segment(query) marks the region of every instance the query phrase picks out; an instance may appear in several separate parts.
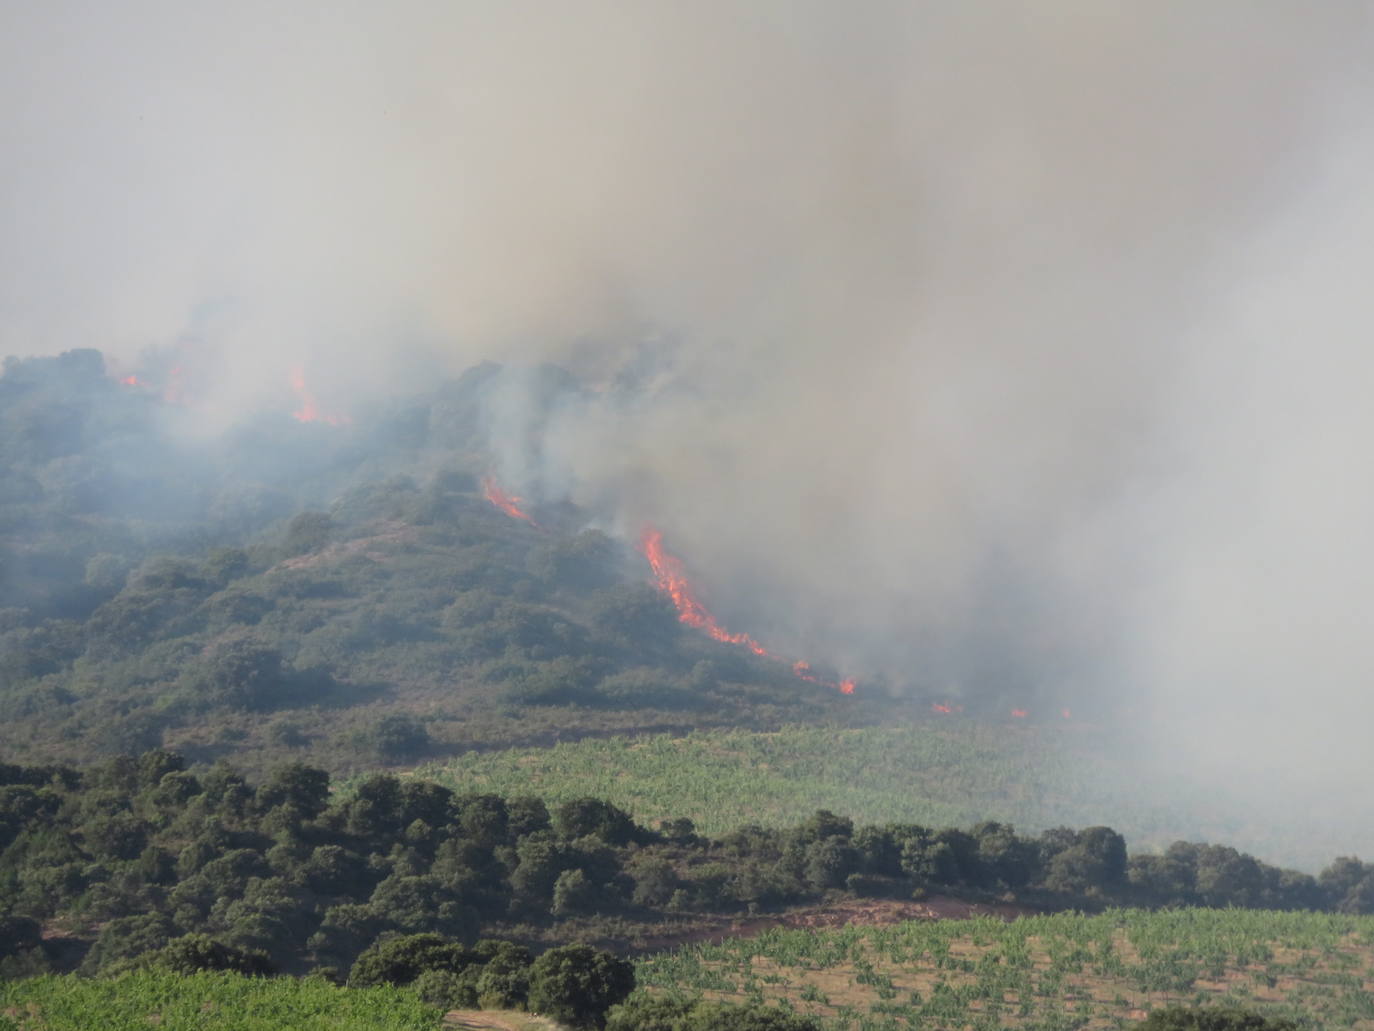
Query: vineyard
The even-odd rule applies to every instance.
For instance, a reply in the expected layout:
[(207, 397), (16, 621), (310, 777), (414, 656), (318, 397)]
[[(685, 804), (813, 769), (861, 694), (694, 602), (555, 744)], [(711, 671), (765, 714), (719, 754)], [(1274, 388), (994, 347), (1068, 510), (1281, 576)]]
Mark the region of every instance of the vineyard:
[(992, 918), (825, 930), (772, 930), (752, 938), (689, 947), (643, 960), (638, 967), (640, 991), (666, 995), (764, 1003), (820, 1017), (827, 1028), (874, 1031), (910, 1028), (1117, 1028), (1163, 1005), (1223, 1003), (1309, 1021), (1326, 1028), (1374, 1029), (1374, 917), (1230, 910), (1116, 911), (1090, 917), (1070, 914), (1024, 918), (1008, 923)]
[(252, 978), (226, 973), (180, 974), (140, 972), (109, 980), (50, 976), (0, 983), (0, 1029), (8, 1031), (142, 1031), (281, 1031), (433, 1031), (440, 1026), (441, 1011), (422, 1003), (414, 992), (388, 986), (362, 989), (337, 987), (322, 979)]
[(863, 823), (912, 822), (935, 826), (967, 826), (987, 818), (1012, 823), (1023, 830), (1105, 824), (1123, 833), (1134, 849), (1159, 849), (1178, 839), (1219, 841), (1253, 852), (1268, 860), (1314, 868), (1350, 847), (1340, 828), (1305, 826), (1301, 814), (1257, 813), (1212, 788), (1147, 780), (1119, 759), (1105, 732), (1074, 724), (1017, 725), (939, 718), (898, 726), (855, 728), (792, 726), (775, 733), (738, 730), (586, 739), (549, 748), (476, 752), (418, 769), (415, 774), (463, 791), (540, 795), (554, 802), (589, 795), (613, 802), (644, 822), (687, 816), (703, 833), (720, 834), (750, 822), (772, 827), (797, 824), (819, 809), (829, 809)]

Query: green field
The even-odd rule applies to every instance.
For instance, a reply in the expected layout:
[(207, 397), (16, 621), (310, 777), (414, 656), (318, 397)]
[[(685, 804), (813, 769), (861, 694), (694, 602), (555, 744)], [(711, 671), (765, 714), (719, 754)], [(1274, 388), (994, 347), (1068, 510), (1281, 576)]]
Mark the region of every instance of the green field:
[(441, 1011), (422, 1003), (412, 991), (390, 987), (340, 988), (320, 979), (252, 978), (226, 973), (180, 974), (141, 972), (110, 979), (90, 979), (73, 976), (47, 976), (13, 982), (0, 982), (0, 1029), (7, 1031), (147, 1031), (152, 1027), (164, 1031), (433, 1031), (440, 1026)]
[(991, 918), (821, 930), (772, 930), (756, 937), (687, 948), (642, 960), (637, 970), (642, 992), (784, 1006), (820, 1017), (827, 1028), (884, 1031), (908, 1028), (1115, 1028), (1140, 1019), (1152, 1008), (1169, 1005), (1228, 1004), (1299, 1019), (1326, 1028), (1374, 1029), (1374, 917), (1230, 910), (1117, 911), (1090, 917), (1070, 914), (1024, 918), (1007, 923)]
[(748, 823), (794, 825), (823, 807), (863, 823), (914, 822), (935, 826), (968, 826), (985, 819), (1010, 822), (1026, 832), (1054, 826), (1108, 825), (1124, 834), (1134, 849), (1159, 849), (1178, 839), (1215, 841), (1248, 850), (1267, 860), (1316, 870), (1343, 850), (1337, 828), (1304, 828), (1298, 814), (1259, 813), (1209, 787), (1147, 780), (1118, 757), (1105, 733), (1079, 725), (1006, 725), (968, 719), (855, 729), (793, 726), (771, 733), (739, 730), (581, 740), (548, 748), (477, 752), (417, 769), (415, 774), (463, 791), (488, 791), (504, 795), (537, 794), (556, 802), (583, 795), (604, 798), (626, 809), (642, 822), (686, 816), (704, 833), (717, 834)]

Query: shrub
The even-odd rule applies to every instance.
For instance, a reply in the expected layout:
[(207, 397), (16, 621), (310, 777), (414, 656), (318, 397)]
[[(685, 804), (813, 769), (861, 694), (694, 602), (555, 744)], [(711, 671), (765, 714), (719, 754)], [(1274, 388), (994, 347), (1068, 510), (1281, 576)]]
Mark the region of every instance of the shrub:
[(164, 947), (147, 955), (147, 964), (178, 974), (185, 975), (201, 971), (227, 971), (250, 975), (268, 975), (277, 972), (265, 953), (259, 950), (238, 949), (214, 940), (203, 934), (189, 934), (173, 940)]
[(364, 987), (388, 983), (402, 985), (412, 983), (425, 971), (438, 970), (460, 973), (474, 960), (473, 952), (462, 945), (448, 940), (437, 934), (423, 933), (380, 940), (364, 951), (353, 965), (348, 980), (349, 986)]
[(536, 959), (530, 970), (529, 1005), (532, 1010), (577, 1028), (600, 1028), (604, 1026), (607, 1009), (629, 996), (635, 985), (634, 966), (628, 961), (585, 945), (572, 945), (549, 950)]

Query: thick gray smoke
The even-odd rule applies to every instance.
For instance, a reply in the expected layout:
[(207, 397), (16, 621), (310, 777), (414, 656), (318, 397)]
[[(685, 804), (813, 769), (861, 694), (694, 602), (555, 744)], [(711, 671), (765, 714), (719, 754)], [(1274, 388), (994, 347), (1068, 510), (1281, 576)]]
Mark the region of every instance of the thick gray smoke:
[[(481, 358), (562, 362), (601, 390), (555, 417), (538, 463), (510, 461), (516, 488), (572, 495), (629, 536), (653, 521), (690, 564), (724, 622), (897, 690), (992, 691), (1051, 703), (1098, 698), (1142, 724), (1166, 765), (1258, 785), (1275, 768), (1290, 790), (1327, 794), (1368, 781), (1374, 647), (1364, 603), (1373, 568), (1374, 483), (1365, 472), (1374, 319), (1361, 278), (1374, 255), (1370, 6), (1364, 3), (790, 3), (153, 4), (11, 4), (0, 25), (0, 188), (9, 218), (0, 245), (0, 352), (30, 353), (86, 344), (128, 354), (192, 328), (230, 354), (216, 387), (225, 408), (280, 385), (291, 361), (306, 361), (335, 388), (397, 382), (424, 341), (456, 369)], [(516, 395), (493, 407), (514, 427), (523, 419)]]

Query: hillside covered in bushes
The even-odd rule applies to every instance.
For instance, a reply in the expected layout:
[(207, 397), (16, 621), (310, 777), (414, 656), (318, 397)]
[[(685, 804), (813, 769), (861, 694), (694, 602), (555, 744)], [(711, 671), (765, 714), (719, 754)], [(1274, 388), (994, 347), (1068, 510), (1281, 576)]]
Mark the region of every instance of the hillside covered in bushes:
[[(259, 412), (215, 436), (198, 434), (200, 414), (110, 376), (98, 351), (73, 351), (57, 357), (7, 361), (0, 379), (0, 745), (12, 760), (61, 761), (168, 746), (199, 762), (229, 756), (253, 769), (292, 757), (337, 770), (441, 756), (463, 748), (632, 729), (741, 724), (765, 726), (845, 712), (831, 690), (795, 677), (788, 667), (691, 631), (655, 587), (643, 558), (564, 502), (537, 508), (538, 524), (511, 517), (487, 498), (483, 483), (493, 456), (485, 407), (504, 370), (487, 364), (411, 398), (361, 412), (349, 426), (298, 422), (284, 412)], [(527, 388), (548, 408), (580, 388), (551, 367), (528, 374)]]

